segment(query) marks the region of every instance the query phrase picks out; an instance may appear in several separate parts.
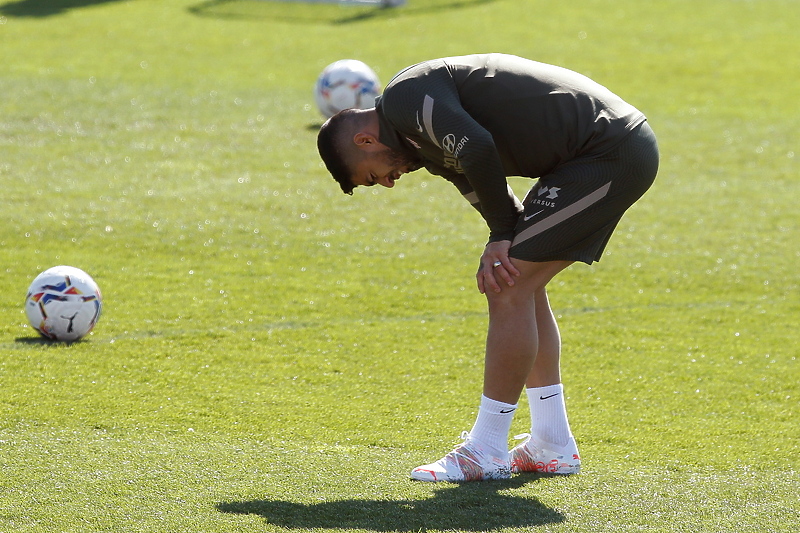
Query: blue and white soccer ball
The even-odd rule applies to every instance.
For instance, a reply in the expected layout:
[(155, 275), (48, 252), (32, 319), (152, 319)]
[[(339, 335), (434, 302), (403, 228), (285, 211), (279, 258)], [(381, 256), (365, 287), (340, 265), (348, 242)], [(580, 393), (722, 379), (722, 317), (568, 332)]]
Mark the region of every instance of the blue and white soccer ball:
[(381, 89), (378, 77), (374, 71), (363, 62), (352, 59), (342, 59), (327, 66), (318, 77), (314, 91), (316, 103), (321, 113), (328, 118), (342, 110), (351, 108), (364, 109), (374, 107), (375, 99), (380, 93)]
[(41, 273), (33, 281), (28, 291), (25, 301), (25, 311), (30, 324), (44, 337), (51, 340), (70, 342), (78, 340), (88, 334), (94, 327), (100, 317), (102, 306), (102, 297), (98, 285), (85, 271), (69, 266), (56, 266)]

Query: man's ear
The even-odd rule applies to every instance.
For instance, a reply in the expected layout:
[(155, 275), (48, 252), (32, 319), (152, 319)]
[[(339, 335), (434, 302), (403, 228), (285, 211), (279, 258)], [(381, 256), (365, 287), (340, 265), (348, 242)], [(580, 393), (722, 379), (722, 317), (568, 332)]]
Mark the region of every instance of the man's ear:
[(355, 134), (353, 138), (354, 143), (359, 149), (367, 151), (372, 151), (376, 149), (380, 149), (380, 143), (374, 135), (370, 133), (361, 131)]

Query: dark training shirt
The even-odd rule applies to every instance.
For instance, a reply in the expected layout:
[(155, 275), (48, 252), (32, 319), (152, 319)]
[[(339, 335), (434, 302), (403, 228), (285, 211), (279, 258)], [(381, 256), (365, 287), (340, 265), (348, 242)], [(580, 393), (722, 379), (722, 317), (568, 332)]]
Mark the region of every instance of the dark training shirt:
[(541, 177), (567, 161), (603, 154), (614, 147), (635, 127), (646, 120), (643, 114), (601, 85), (580, 74), (563, 68), (502, 54), (485, 54), (431, 60), (404, 69), (390, 81), (376, 103), (380, 124), (380, 142), (396, 150), (414, 153), (423, 159), (427, 170), (452, 182), (470, 203), (479, 210), (490, 229), (490, 241), (511, 240), (522, 207), (507, 184), (506, 176)]

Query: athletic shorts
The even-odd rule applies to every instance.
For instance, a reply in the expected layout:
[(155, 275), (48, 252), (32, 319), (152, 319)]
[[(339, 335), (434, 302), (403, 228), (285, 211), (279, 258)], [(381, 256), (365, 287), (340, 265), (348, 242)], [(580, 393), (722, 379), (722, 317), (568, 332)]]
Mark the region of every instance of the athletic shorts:
[(659, 152), (654, 133), (646, 121), (638, 126), (618, 145), (604, 154), (572, 160), (557, 167), (551, 173), (540, 177), (523, 201), (524, 211), (519, 218), (509, 255), (520, 260), (539, 262), (562, 260), (589, 263), (599, 260), (612, 233), (625, 211), (647, 191), (655, 180), (659, 161)]

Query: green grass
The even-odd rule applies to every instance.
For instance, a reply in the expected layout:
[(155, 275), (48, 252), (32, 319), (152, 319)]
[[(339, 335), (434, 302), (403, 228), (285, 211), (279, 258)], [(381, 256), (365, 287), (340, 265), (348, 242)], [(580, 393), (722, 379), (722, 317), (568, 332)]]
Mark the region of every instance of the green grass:
[[(797, 334), (800, 243), (797, 82), (800, 71), (800, 4), (788, 0), (620, 1), (411, 1), (399, 10), (220, 0), (51, 1), (22, 0), (0, 3), (0, 258), (4, 290), (0, 295), (0, 530), (17, 532), (96, 531), (532, 531), (795, 532), (800, 526), (799, 344)], [(517, 476), (508, 482), (460, 486), (411, 483), (409, 469), (443, 455), (474, 419), (480, 391), (486, 311), (472, 277), (487, 233), (482, 221), (443, 180), (418, 171), (393, 190), (368, 190), (346, 198), (318, 163), (314, 142), (319, 120), (310, 90), (321, 67), (344, 56), (363, 59), (386, 81), (401, 67), (426, 58), (488, 50), (509, 52), (578, 69), (612, 88), (647, 114), (661, 144), (662, 167), (655, 187), (625, 216), (600, 265), (573, 266), (549, 290), (564, 336), (564, 371), (571, 421), (584, 457), (584, 474), (569, 478)], [(95, 276), (105, 296), (104, 316), (86, 342), (50, 346), (27, 328), (21, 301), (33, 276), (57, 263), (78, 266)], [(526, 431), (526, 416), (519, 415), (512, 431)], [(522, 192), (531, 182), (516, 178), (511, 185)]]

